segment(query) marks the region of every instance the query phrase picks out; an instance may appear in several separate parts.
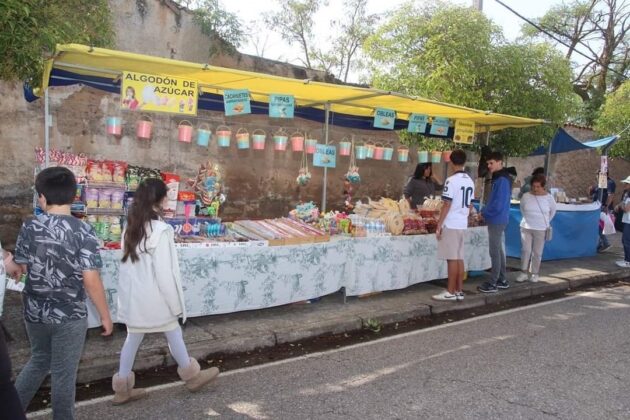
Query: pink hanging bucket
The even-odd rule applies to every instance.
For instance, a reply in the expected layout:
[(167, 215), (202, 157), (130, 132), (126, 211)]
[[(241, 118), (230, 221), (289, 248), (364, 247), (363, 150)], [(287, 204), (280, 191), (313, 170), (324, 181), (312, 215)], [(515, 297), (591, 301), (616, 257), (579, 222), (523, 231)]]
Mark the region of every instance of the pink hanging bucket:
[(274, 133), (273, 139), (274, 141), (274, 150), (277, 151), (286, 151), (288, 140), (288, 136), (286, 132), (281, 128), (278, 132)]
[(383, 160), (384, 152), (384, 147), (380, 144), (376, 144), (374, 150), (373, 159), (378, 160)]
[(137, 121), (136, 126), (136, 134), (139, 139), (143, 139), (147, 140), (151, 138), (152, 132), (152, 121), (150, 117), (143, 115), (140, 120)]
[(193, 128), (192, 124), (188, 121), (184, 120), (179, 123), (178, 128), (178, 141), (186, 143), (191, 143), (192, 137), (192, 132)]
[(106, 121), (107, 134), (116, 136), (120, 136), (122, 132), (122, 119), (119, 117), (108, 117)]
[(291, 135), (291, 139), (292, 149), (294, 152), (303, 151), (304, 149), (304, 136), (299, 132), (295, 132), (295, 133)]
[(398, 162), (408, 162), (409, 158), (409, 150), (407, 146), (400, 146), (398, 149)]
[(306, 144), (305, 148), (307, 154), (314, 154), (316, 151), (316, 147), (318, 143), (318, 140), (316, 139), (307, 139), (305, 140)]
[(440, 151), (432, 151), (431, 154), (431, 162), (434, 163), (440, 163), (442, 155), (442, 152)]
[(236, 136), (237, 144), (237, 148), (242, 150), (243, 149), (249, 149), (250, 145), (250, 136), (248, 131), (244, 128), (240, 128), (237, 132)]
[(265, 150), (266, 135), (265, 131), (261, 129), (257, 129), (253, 131), (252, 135), (253, 147), (251, 147), (255, 150)]
[(444, 151), (442, 154), (442, 160), (447, 163), (450, 162), (451, 151)]
[(339, 155), (342, 156), (349, 156), (351, 153), (351, 142), (343, 140), (339, 142)]
[(231, 135), (232, 133), (229, 127), (223, 125), (218, 127), (217, 128), (216, 135), (217, 139), (217, 143), (219, 147), (230, 147)]

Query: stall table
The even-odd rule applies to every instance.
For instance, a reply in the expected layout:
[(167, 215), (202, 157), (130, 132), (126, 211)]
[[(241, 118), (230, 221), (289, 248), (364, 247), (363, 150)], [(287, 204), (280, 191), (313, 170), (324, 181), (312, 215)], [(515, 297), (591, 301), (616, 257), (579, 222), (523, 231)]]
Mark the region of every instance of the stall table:
[[(553, 236), (551, 241), (546, 242), (542, 257), (542, 261), (593, 256), (597, 253), (599, 219), (600, 215), (600, 203), (578, 204), (567, 204), (557, 203), (557, 212), (551, 224), (553, 228)], [(521, 253), (520, 224), (522, 217), (519, 204), (512, 204), (510, 210), (510, 217), (506, 232), (506, 256), (520, 259)]]
[[(185, 301), (189, 317), (193, 317), (272, 307), (319, 297), (336, 292), (343, 288), (348, 296), (405, 288), (414, 284), (447, 277), (446, 262), (437, 259), (436, 252), (437, 247), (435, 235), (427, 235), (356, 238), (335, 237), (329, 242), (287, 246), (267, 247), (252, 246), (246, 247), (178, 248)], [(487, 231), (485, 227), (469, 228), (466, 235), (466, 270), (484, 270), (490, 267)], [(117, 299), (118, 271), (121, 251), (102, 251), (103, 266), (101, 273), (112, 318), (117, 323)], [(89, 304), (89, 326), (94, 327), (99, 325), (95, 309)]]

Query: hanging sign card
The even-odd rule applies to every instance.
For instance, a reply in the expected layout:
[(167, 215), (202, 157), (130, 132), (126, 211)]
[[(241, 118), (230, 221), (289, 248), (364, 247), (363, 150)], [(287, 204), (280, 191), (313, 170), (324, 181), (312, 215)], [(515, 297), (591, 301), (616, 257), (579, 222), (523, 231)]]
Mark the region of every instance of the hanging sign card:
[(188, 115), (197, 115), (198, 81), (182, 79), (168, 76), (162, 76), (125, 71), (122, 76), (121, 91), (121, 108), (125, 110), (149, 112), (161, 112)]
[(295, 103), (294, 96), (292, 95), (271, 94), (269, 100), (269, 117), (276, 118), (294, 118), (294, 111)]
[(322, 167), (335, 168), (336, 164), (336, 147), (333, 145), (317, 144), (315, 152), (313, 159), (313, 166)]
[(395, 110), (378, 108), (375, 111), (373, 126), (377, 128), (380, 128), (393, 130), (394, 128), (396, 114)]
[(475, 130), (475, 123), (470, 121), (456, 120), (455, 125), (454, 132), (453, 141), (457, 143), (472, 144), (474, 140)]
[(440, 136), (447, 136), (449, 127), (449, 119), (440, 117), (434, 117), (431, 125), (430, 134)]
[(408, 132), (413, 133), (425, 133), (426, 128), (428, 121), (428, 115), (412, 113), (409, 118)]
[(224, 90), (223, 96), (224, 100), (224, 107), (226, 116), (232, 116), (246, 114), (251, 114), (250, 97), (249, 90), (244, 90)]

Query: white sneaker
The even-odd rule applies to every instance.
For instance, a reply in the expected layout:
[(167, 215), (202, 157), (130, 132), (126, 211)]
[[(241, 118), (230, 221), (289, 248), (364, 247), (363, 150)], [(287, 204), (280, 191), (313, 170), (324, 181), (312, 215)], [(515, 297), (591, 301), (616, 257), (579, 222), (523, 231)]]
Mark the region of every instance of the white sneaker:
[(446, 290), (441, 293), (437, 295), (432, 296), (432, 299), (440, 301), (454, 301), (458, 300), (456, 294), (451, 294)]
[(623, 268), (630, 268), (630, 262), (628, 261), (622, 260), (624, 261), (618, 261), (617, 260), (616, 265)]
[(457, 291), (456, 293), (455, 291), (456, 300), (459, 301), (463, 301), (465, 296), (463, 291)]
[(515, 281), (519, 283), (521, 283), (527, 281), (529, 277), (528, 273), (524, 272), (521, 272), (517, 277)]
[(537, 274), (532, 274), (530, 280), (530, 281), (535, 283), (539, 281), (539, 275)]

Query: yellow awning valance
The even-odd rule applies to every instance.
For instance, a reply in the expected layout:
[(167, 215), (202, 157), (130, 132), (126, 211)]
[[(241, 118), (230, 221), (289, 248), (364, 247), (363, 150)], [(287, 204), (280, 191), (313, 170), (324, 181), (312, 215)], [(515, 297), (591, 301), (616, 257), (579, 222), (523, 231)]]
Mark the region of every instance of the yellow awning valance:
[(197, 80), (203, 92), (222, 94), (224, 89), (248, 89), (254, 101), (268, 102), (270, 94), (294, 94), (297, 107), (311, 107), (323, 109), (326, 103), (330, 104), (330, 111), (363, 117), (373, 115), (375, 108), (386, 108), (395, 110), (399, 119), (407, 120), (411, 113), (415, 113), (458, 120), (474, 121), (478, 132), (495, 131), (510, 127), (522, 128), (543, 124), (544, 120), (506, 115), (454, 105), (382, 90), (294, 79), (258, 73), (118, 51), (75, 44), (57, 45), (54, 57), (46, 62), (42, 88), (48, 87), (50, 74), (53, 68), (90, 76), (118, 78), (123, 71), (129, 71), (176, 77)]

